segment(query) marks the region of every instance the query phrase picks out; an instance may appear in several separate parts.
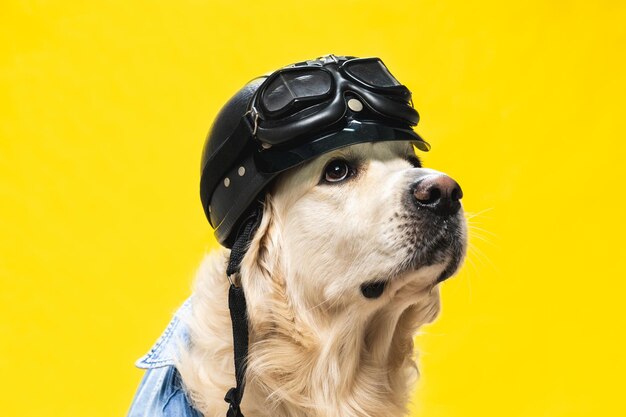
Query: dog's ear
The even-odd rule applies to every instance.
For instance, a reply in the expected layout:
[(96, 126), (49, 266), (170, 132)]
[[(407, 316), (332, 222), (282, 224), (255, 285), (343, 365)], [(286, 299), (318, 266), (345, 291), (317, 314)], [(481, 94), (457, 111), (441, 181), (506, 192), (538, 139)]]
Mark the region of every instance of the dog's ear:
[[(288, 281), (287, 261), (283, 249), (281, 216), (274, 199), (268, 194), (263, 207), (263, 217), (246, 253), (241, 263), (241, 280), (246, 298), (248, 316), (250, 344), (247, 373), (248, 380), (256, 380), (267, 393), (288, 390), (292, 399), (300, 393), (306, 392), (306, 379), (296, 377), (296, 373), (305, 367), (311, 357), (310, 350), (315, 344), (315, 340), (311, 334), (301, 323), (295, 313), (287, 291)], [(291, 388), (285, 386), (285, 381), (292, 381)], [(270, 397), (267, 406), (271, 408), (272, 399)], [(277, 361), (275, 357), (281, 357), (286, 359)], [(302, 403), (307, 402), (302, 398)]]
[(241, 275), (242, 285), (244, 289), (249, 315), (249, 323), (252, 329), (251, 336), (251, 341), (265, 339), (268, 334), (293, 341), (301, 345), (310, 344), (310, 337), (306, 331), (301, 328), (296, 317), (287, 293), (287, 277), (285, 253), (282, 249), (282, 223), (274, 200), (268, 194), (263, 207), (263, 217), (259, 226), (242, 261)]

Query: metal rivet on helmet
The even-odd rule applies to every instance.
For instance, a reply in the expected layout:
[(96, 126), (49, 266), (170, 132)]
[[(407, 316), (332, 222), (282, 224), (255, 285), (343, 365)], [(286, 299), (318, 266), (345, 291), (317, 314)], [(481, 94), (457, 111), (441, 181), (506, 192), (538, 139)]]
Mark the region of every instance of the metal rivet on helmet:
[(359, 112), (363, 110), (363, 104), (358, 100), (353, 98), (348, 100), (347, 104), (351, 111)]

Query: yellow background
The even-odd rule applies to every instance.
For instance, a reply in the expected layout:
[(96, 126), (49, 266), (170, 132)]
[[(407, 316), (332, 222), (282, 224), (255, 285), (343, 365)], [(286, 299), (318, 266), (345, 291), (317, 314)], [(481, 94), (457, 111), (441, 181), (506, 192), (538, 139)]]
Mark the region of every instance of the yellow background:
[(418, 130), (434, 147), (424, 158), (427, 166), (446, 171), (461, 182), (474, 233), (469, 259), (460, 275), (443, 285), (443, 315), (418, 338), (423, 377), (415, 398), (414, 416), (626, 416), (624, 397), (624, 245), (625, 83), (626, 7), (623, 2), (469, 1), (184, 1), (3, 1), (0, 12), (0, 410), (2, 416), (124, 416), (142, 374), (132, 363), (155, 341), (175, 308), (188, 296), (193, 273), (204, 252), (216, 246), (198, 198), (199, 160), (204, 136), (219, 107), (250, 78), (292, 62), (330, 53), (382, 57), (397, 78), (410, 87), (422, 119)]

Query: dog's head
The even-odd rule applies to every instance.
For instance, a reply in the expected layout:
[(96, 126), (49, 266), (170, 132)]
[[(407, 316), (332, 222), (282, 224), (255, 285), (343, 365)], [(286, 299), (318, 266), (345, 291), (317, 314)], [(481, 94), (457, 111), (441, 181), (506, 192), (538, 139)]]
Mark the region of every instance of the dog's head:
[[(442, 173), (421, 167), (410, 142), (386, 141), (356, 144), (326, 153), (280, 174), (266, 192), (261, 220), (242, 262), (239, 276), (247, 304), (250, 348), (247, 359), (245, 408), (248, 415), (308, 416), (405, 415), (410, 386), (417, 374), (413, 356), (413, 337), (418, 327), (434, 319), (439, 311), (438, 283), (456, 272), (465, 253), (466, 229), (460, 205), (461, 191), (457, 183)], [(201, 408), (214, 411), (212, 398), (204, 397), (207, 385), (213, 386), (225, 363), (233, 363), (227, 338), (215, 339), (222, 327), (227, 329), (231, 324), (224, 304), (214, 312), (228, 285), (221, 269), (199, 287), (195, 319), (214, 331), (196, 327), (193, 335), (196, 359), (181, 367), (186, 383)], [(219, 369), (206, 369), (216, 358), (222, 358)], [(227, 385), (223, 385), (214, 399), (217, 403)], [(198, 374), (208, 376), (209, 383), (197, 378)], [(220, 380), (233, 381), (230, 372)], [(220, 265), (225, 266), (228, 257), (220, 257)]]
[[(418, 301), (418, 297), (426, 291), (431, 295), (436, 292), (436, 284), (456, 272), (464, 256), (466, 244), (466, 227), (460, 204), (461, 190), (457, 183), (445, 174), (422, 167), (410, 142), (373, 142), (354, 145), (325, 154), (280, 176), (268, 192), (262, 222), (251, 245), (244, 268), (260, 270), (274, 282), (279, 282), (289, 304), (297, 311), (315, 311), (329, 319), (340, 309), (366, 313), (394, 301), (405, 307)], [(251, 282), (243, 284), (262, 295), (274, 291), (268, 283)], [(252, 273), (249, 281), (259, 281)]]

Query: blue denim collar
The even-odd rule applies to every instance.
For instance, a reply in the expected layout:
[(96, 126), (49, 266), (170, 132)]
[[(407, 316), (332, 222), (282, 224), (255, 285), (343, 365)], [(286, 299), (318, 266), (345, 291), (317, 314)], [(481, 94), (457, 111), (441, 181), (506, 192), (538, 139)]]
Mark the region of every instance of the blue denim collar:
[(185, 324), (186, 319), (191, 313), (191, 298), (190, 296), (177, 311), (165, 330), (150, 350), (135, 362), (135, 366), (142, 369), (150, 369), (168, 366), (174, 366), (179, 356), (180, 349), (189, 346), (190, 342), (189, 332)]

